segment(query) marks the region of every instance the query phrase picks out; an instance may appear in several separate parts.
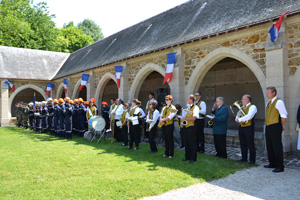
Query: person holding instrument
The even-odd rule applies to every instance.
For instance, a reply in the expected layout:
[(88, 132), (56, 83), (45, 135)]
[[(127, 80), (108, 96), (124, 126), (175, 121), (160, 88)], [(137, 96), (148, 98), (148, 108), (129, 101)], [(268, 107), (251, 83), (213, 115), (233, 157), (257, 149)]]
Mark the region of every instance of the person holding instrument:
[(148, 153), (157, 153), (157, 148), (156, 143), (154, 139), (155, 139), (158, 124), (158, 120), (160, 116), (159, 113), (159, 112), (157, 109), (157, 105), (156, 101), (151, 101), (149, 104), (148, 114), (146, 119), (149, 135), (150, 152)]

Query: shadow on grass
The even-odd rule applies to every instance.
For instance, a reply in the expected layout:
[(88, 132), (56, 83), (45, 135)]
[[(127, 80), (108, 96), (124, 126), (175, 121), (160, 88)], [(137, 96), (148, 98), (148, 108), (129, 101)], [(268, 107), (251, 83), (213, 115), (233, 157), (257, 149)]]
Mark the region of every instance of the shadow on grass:
[(75, 137), (71, 140), (55, 137), (51, 135), (47, 134), (42, 134), (36, 133), (32, 131), (26, 130), (16, 127), (6, 127), (1, 129), (6, 129), (20, 135), (20, 137), (26, 137), (30, 138), (33, 142), (51, 142), (56, 141), (71, 142), (75, 145), (88, 145), (92, 147), (96, 150), (102, 150), (97, 154), (100, 156), (104, 154), (114, 154), (114, 156), (124, 157), (129, 158), (124, 162), (135, 162), (138, 164), (145, 164), (145, 162), (149, 163), (147, 167), (149, 171), (158, 171), (162, 167), (179, 170), (195, 178), (200, 179), (207, 181), (210, 181), (217, 178), (221, 178), (233, 173), (239, 170), (251, 167), (253, 167), (247, 163), (242, 163), (229, 159), (221, 159), (210, 155), (202, 154), (198, 154), (198, 161), (193, 164), (181, 161), (184, 157), (184, 151), (179, 150), (175, 149), (174, 156), (172, 159), (166, 158), (161, 158), (164, 153), (164, 148), (158, 146), (158, 153), (154, 154), (149, 154), (148, 151), (150, 150), (149, 145), (140, 145), (140, 149), (136, 151), (131, 150), (127, 150), (127, 147), (121, 146), (122, 143), (113, 143), (109, 140), (101, 140), (98, 144), (96, 139), (92, 142), (88, 141), (83, 138), (79, 137)]

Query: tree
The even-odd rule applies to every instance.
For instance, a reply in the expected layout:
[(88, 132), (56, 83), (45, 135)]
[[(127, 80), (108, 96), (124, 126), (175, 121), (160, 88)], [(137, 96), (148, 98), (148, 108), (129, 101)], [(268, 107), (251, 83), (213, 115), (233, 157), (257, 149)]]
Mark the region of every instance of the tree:
[(82, 29), (85, 34), (91, 36), (95, 42), (104, 38), (104, 36), (102, 32), (102, 30), (99, 25), (97, 25), (93, 20), (87, 19), (85, 19), (77, 25), (78, 27)]
[(64, 38), (68, 41), (67, 52), (73, 52), (81, 48), (91, 44), (93, 43), (93, 39), (91, 36), (84, 34), (83, 30), (78, 27), (73, 25), (73, 22), (68, 23), (70, 24), (64, 25), (64, 27), (60, 29), (60, 36)]

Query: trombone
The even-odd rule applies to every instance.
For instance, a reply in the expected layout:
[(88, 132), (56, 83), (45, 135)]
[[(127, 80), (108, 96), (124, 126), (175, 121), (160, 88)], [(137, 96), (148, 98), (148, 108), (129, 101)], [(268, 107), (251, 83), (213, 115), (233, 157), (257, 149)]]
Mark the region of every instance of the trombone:
[[(235, 101), (233, 104), (233, 106), (238, 108), (239, 110), (237, 114), (238, 117), (240, 118), (246, 115), (242, 109), (240, 105), (240, 101)], [(247, 121), (243, 123), (247, 124), (249, 122)]]

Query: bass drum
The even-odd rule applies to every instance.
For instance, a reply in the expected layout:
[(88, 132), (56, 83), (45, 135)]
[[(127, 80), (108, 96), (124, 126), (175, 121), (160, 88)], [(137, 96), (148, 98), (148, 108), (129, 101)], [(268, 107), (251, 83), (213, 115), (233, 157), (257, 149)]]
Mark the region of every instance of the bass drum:
[(87, 140), (91, 140), (93, 136), (92, 132), (88, 131), (86, 133), (85, 131), (84, 138)]
[(99, 116), (94, 116), (90, 118), (89, 121), (89, 126), (90, 130), (95, 131), (101, 131), (105, 128), (106, 124), (105, 119), (103, 117)]

